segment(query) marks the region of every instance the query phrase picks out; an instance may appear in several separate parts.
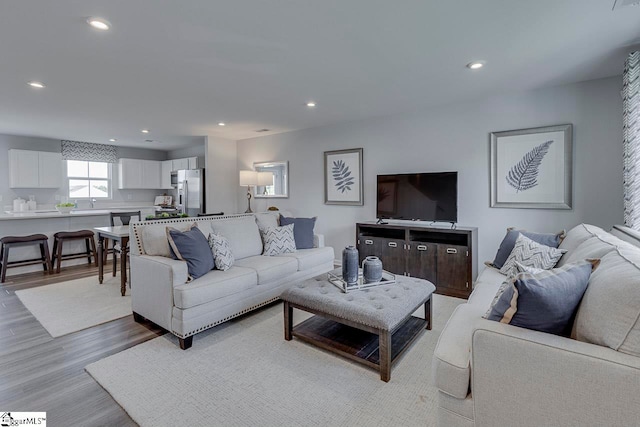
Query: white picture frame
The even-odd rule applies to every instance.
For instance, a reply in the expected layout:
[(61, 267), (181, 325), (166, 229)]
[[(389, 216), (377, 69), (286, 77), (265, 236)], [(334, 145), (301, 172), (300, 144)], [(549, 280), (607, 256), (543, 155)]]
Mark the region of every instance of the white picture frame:
[(490, 206), (500, 208), (572, 209), (572, 124), (565, 124), (542, 127), (490, 133)]

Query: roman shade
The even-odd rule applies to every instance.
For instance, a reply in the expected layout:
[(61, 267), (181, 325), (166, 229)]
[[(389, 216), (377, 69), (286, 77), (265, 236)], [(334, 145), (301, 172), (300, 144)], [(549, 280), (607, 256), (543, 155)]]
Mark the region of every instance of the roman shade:
[(89, 161), (113, 163), (117, 163), (116, 150), (116, 146), (75, 141), (62, 140), (62, 156), (63, 160), (70, 160)]
[(640, 230), (640, 52), (636, 51), (629, 54), (625, 64), (623, 75), (623, 150), (624, 154), (623, 175), (624, 201), (624, 221), (627, 226), (637, 230)]

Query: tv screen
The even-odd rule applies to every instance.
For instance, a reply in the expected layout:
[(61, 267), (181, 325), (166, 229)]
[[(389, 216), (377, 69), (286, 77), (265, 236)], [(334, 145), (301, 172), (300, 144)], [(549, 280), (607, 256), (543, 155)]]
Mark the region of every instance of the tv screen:
[(436, 221), (457, 222), (457, 172), (443, 172), (439, 173), (424, 173), (381, 175), (377, 175), (377, 217), (383, 219), (391, 219)]

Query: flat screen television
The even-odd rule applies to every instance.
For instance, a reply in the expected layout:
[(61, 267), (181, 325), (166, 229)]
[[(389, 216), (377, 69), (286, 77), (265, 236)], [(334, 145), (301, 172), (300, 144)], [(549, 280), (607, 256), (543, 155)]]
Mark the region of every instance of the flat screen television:
[(377, 218), (382, 219), (415, 220), (430, 221), (457, 222), (457, 172), (441, 172), (437, 173), (421, 173), (382, 175), (377, 175)]

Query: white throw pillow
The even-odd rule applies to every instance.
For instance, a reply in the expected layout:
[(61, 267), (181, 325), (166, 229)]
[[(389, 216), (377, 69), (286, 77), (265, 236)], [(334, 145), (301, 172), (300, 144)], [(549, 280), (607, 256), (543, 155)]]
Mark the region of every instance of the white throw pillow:
[(516, 240), (514, 247), (502, 268), (500, 269), (500, 273), (510, 276), (517, 274), (517, 270), (516, 263), (520, 263), (523, 266), (543, 269), (547, 270), (553, 268), (566, 250), (559, 249), (540, 244), (528, 238), (521, 233)]
[(270, 256), (279, 255), (279, 254), (296, 252), (296, 246), (294, 236), (294, 224), (290, 224), (282, 227), (273, 227), (261, 230), (264, 246), (264, 250), (263, 255)]
[(232, 267), (235, 260), (228, 239), (221, 235), (212, 233), (208, 237), (209, 246), (210, 246), (214, 260), (215, 268), (224, 271)]

